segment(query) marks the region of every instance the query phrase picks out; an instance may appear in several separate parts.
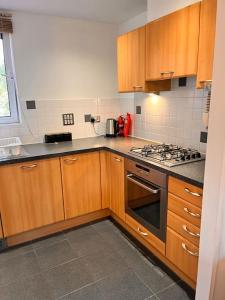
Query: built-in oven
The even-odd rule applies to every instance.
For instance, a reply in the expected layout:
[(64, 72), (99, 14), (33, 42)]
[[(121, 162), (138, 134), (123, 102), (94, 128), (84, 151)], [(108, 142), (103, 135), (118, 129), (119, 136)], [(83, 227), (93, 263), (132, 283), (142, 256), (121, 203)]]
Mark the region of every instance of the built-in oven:
[(132, 217), (138, 222), (148, 229), (152, 233), (156, 236), (163, 241), (165, 241), (166, 235), (166, 227), (167, 205), (167, 175), (159, 171), (144, 165), (128, 159), (125, 160), (126, 180), (126, 213)]

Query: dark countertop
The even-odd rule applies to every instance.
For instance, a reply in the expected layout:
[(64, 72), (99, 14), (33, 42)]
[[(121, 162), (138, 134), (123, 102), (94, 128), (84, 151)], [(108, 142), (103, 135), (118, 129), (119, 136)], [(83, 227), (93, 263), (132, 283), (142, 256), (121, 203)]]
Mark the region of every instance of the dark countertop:
[(31, 144), (22, 146), (25, 151), (26, 151), (27, 155), (23, 157), (20, 156), (18, 157), (8, 159), (0, 160), (0, 165), (10, 164), (15, 163), (34, 160), (47, 158), (61, 156), (89, 151), (101, 150), (105, 149), (114, 152), (123, 156), (146, 164), (154, 168), (162, 171), (168, 174), (190, 183), (198, 186), (203, 188), (204, 177), (204, 173), (205, 161), (203, 161), (187, 164), (182, 165), (170, 168), (148, 160), (134, 156), (128, 152), (132, 146), (136, 147), (140, 147), (149, 143), (153, 143), (150, 141), (131, 137), (125, 138), (120, 137), (114, 138), (106, 138), (102, 136), (97, 137), (73, 140), (72, 142), (65, 142), (57, 144), (46, 144), (42, 143), (36, 144)]

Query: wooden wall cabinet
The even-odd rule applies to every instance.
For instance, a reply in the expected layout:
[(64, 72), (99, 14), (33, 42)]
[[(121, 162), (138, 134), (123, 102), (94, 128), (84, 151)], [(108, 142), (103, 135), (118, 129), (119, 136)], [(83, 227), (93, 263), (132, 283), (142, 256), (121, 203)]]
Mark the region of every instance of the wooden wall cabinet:
[(51, 159), (7, 165), (0, 167), (0, 180), (1, 184), (0, 195), (0, 206), (4, 237), (10, 236), (60, 221), (64, 219), (64, 213), (62, 193), (62, 189), (60, 167), (60, 163), (59, 158), (55, 158)]
[(215, 38), (216, 22), (217, 0), (203, 0), (201, 3), (200, 31), (199, 47), (198, 62), (197, 83), (197, 87), (200, 88), (204, 87), (204, 83), (209, 80), (212, 80), (213, 63), (214, 53)]
[(112, 211), (114, 213), (120, 218), (125, 221), (125, 193), (124, 188), (125, 182), (124, 184), (125, 177), (124, 179), (125, 174), (124, 167), (124, 158), (120, 156), (113, 153), (110, 153), (110, 182), (111, 180), (110, 189), (110, 208)]
[(145, 87), (145, 26), (135, 30), (118, 37), (117, 44), (117, 49), (118, 71), (118, 86), (119, 92), (139, 92), (144, 91)]
[(63, 190), (65, 213), (65, 218), (68, 219), (86, 214), (92, 212), (102, 209), (101, 196), (100, 167), (100, 156), (99, 152), (91, 152), (87, 153), (65, 156), (61, 158), (61, 166), (62, 174)]
[(197, 62), (198, 56), (199, 34), (200, 6), (201, 4), (197, 3), (163, 17), (146, 25), (146, 80), (160, 80), (175, 77), (192, 76), (197, 74)]

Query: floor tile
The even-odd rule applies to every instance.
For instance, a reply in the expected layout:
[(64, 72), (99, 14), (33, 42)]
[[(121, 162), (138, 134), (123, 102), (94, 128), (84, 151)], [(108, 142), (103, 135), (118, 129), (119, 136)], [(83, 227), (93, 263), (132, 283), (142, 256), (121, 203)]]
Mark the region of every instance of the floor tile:
[(87, 226), (67, 233), (67, 237), (71, 246), (77, 254), (77, 256), (82, 256), (94, 253), (104, 252), (110, 249), (109, 245), (107, 243), (91, 226)]
[(139, 279), (133, 272), (118, 272), (109, 276), (97, 284), (101, 292), (104, 296), (104, 300), (116, 300), (114, 299), (121, 300), (133, 300), (131, 299), (138, 300), (143, 300), (152, 295), (152, 293)]
[(32, 243), (32, 247), (35, 249), (39, 249), (38, 248), (50, 246), (55, 244), (66, 239), (64, 232), (63, 234), (60, 234), (49, 237), (46, 237), (46, 238), (35, 241)]
[(100, 253), (93, 255), (87, 256), (82, 259), (81, 259), (85, 265), (88, 271), (92, 276), (93, 280), (95, 281), (108, 275), (116, 271), (118, 271), (122, 272), (127, 271), (128, 268), (127, 265), (122, 258), (118, 256), (116, 252), (106, 252), (104, 253)]
[(51, 288), (51, 290), (55, 298), (60, 297), (65, 295), (76, 290), (85, 286), (93, 282), (92, 275), (88, 272), (87, 268), (81, 259), (78, 259), (59, 266), (53, 269), (51, 269), (43, 273), (44, 276), (48, 284)]
[(1, 263), (3, 263), (9, 259), (13, 258), (14, 257), (28, 253), (33, 251), (33, 248), (31, 244), (27, 244), (29, 245), (25, 245), (14, 247), (10, 249), (8, 249), (0, 253), (0, 266), (1, 268)]
[(31, 276), (40, 272), (40, 268), (37, 259), (36, 255), (32, 252), (23, 255), (17, 256), (14, 257), (1, 264), (0, 269), (0, 286), (8, 284), (13, 282), (19, 279), (25, 278), (29, 278)]
[(194, 298), (188, 295), (179, 285), (175, 284), (174, 285), (163, 291), (159, 293), (157, 293), (157, 297), (161, 300), (194, 300)]
[(54, 299), (52, 294), (44, 278), (40, 273), (39, 275), (33, 276), (25, 280), (15, 282), (15, 283), (2, 287), (1, 288), (1, 294), (0, 299), (3, 300), (29, 300), (33, 299), (38, 300), (47, 300)]
[(173, 279), (168, 276), (164, 271), (157, 267), (151, 264), (152, 263), (145, 258), (143, 256), (142, 259), (137, 259), (136, 261), (130, 262), (129, 266), (130, 266), (143, 282), (152, 289), (155, 293), (160, 291), (168, 287), (172, 284), (174, 283)]
[(46, 247), (39, 248), (35, 250), (36, 252), (38, 261), (41, 268), (48, 268), (53, 267), (71, 260), (78, 257), (76, 253), (72, 248), (68, 242), (68, 241), (64, 240), (62, 241), (57, 243)]
[(59, 299), (66, 300), (103, 300), (105, 299), (103, 295), (100, 291), (96, 284), (92, 284), (72, 293), (61, 298)]

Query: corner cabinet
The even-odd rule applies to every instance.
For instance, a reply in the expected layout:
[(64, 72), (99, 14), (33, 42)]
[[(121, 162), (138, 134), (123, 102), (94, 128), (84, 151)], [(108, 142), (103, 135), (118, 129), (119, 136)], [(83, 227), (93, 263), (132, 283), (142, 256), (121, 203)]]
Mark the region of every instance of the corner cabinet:
[(197, 74), (197, 61), (198, 57), (199, 35), (200, 9), (200, 3), (197, 3), (163, 17), (146, 25), (146, 80), (161, 80), (175, 77), (192, 76)]
[(202, 88), (207, 81), (212, 80), (213, 63), (214, 53), (215, 38), (216, 22), (217, 0), (203, 0), (201, 3), (201, 7), (200, 30), (199, 50), (198, 59), (197, 85), (198, 88)]
[(124, 175), (125, 177), (124, 164), (124, 158), (120, 156), (113, 153), (110, 153), (110, 176), (111, 180), (110, 189), (110, 208), (114, 214), (124, 221), (125, 221), (125, 187), (124, 189), (125, 184), (125, 180)]
[(64, 220), (64, 214), (61, 179), (60, 166), (59, 158), (55, 158), (46, 160), (27, 162), (10, 165), (0, 166), (0, 180), (1, 184), (0, 195), (0, 207), (4, 237), (10, 236), (50, 224), (52, 224)]
[(61, 158), (61, 164), (63, 187), (64, 204), (65, 210), (65, 215), (66, 219), (68, 219), (79, 216), (99, 210), (102, 208), (101, 197), (100, 165), (100, 156), (99, 152), (91, 152), (87, 153), (65, 156)]
[(145, 27), (142, 27), (130, 32), (125, 34), (118, 37), (117, 44), (117, 51), (118, 73), (118, 88), (119, 92), (139, 92), (144, 91), (145, 87)]

